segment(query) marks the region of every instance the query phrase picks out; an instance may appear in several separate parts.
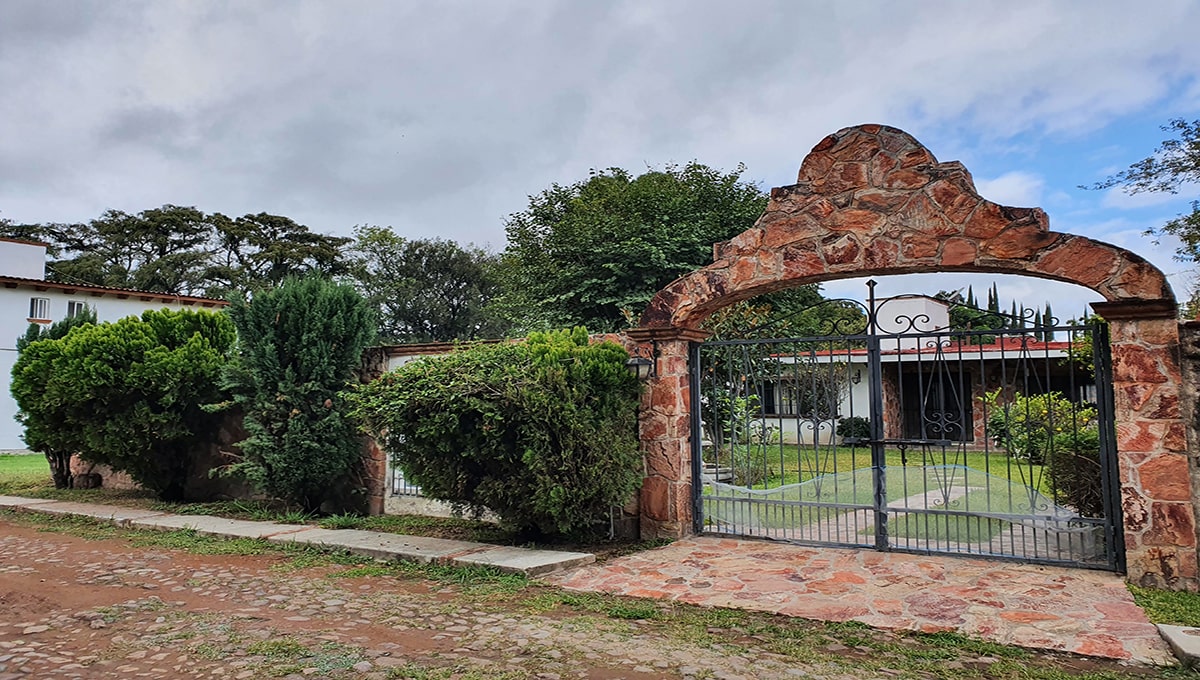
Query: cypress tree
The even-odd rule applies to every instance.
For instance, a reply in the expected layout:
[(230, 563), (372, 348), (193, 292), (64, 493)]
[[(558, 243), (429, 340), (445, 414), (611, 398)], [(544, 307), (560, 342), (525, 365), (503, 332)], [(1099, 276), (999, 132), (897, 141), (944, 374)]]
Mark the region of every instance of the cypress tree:
[(361, 361), (362, 351), (375, 335), (375, 326), (366, 302), (353, 288), (312, 276), (287, 280), (278, 288), (257, 293), (251, 300), (235, 299), (228, 310), (238, 332), (238, 356), (225, 377), (236, 405), (241, 407), (248, 436), (240, 445), (244, 458), (229, 471), (240, 474), (266, 494), (300, 504), (306, 511), (315, 511), (330, 497), (337, 483), (346, 479), (362, 458), (362, 444), (355, 424), (345, 416), (341, 392), (350, 384)]

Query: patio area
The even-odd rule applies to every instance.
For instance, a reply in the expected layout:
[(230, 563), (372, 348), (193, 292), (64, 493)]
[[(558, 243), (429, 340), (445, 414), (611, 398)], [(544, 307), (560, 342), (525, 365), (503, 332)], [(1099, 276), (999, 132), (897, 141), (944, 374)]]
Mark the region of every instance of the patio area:
[(704, 606), (732, 607), (827, 621), (855, 620), (877, 628), (930, 632), (949, 631), (1001, 643), (1152, 664), (1173, 664), (1175, 659), (1155, 627), (1134, 602), (1120, 575), (1108, 572), (966, 558), (877, 552), (872, 550), (816, 548), (767, 541), (700, 536), (677, 541), (665, 547), (542, 577), (548, 582), (568, 589), (668, 600)]

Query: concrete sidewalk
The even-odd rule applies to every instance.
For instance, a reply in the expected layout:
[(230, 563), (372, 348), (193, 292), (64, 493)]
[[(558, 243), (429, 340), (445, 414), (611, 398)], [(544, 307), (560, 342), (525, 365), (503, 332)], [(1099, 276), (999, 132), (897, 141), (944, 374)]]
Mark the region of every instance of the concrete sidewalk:
[(236, 520), (211, 516), (174, 514), (134, 508), (8, 496), (0, 496), (0, 507), (30, 512), (88, 517), (126, 527), (167, 531), (191, 529), (198, 533), (227, 538), (254, 538), (276, 543), (300, 543), (341, 550), (378, 559), (493, 567), (502, 571), (536, 576), (595, 562), (594, 554), (530, 549), (454, 540), (408, 536), (360, 530), (332, 530), (306, 525), (281, 524), (272, 522)]

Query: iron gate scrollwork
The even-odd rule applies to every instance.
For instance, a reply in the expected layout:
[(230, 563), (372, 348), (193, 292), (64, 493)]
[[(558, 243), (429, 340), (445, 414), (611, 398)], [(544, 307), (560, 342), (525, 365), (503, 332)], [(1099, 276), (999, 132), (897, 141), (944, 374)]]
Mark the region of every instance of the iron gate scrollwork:
[(920, 295), (876, 300), (871, 281), (867, 302), (827, 301), (858, 313), (834, 315), (826, 334), (810, 337), (708, 341), (692, 348), (693, 448), (696, 530), (814, 544), (864, 547), (922, 553), (955, 553), (1123, 571), (1107, 327), (1095, 320), (1065, 322), (994, 313), (987, 329), (951, 328), (948, 305)]

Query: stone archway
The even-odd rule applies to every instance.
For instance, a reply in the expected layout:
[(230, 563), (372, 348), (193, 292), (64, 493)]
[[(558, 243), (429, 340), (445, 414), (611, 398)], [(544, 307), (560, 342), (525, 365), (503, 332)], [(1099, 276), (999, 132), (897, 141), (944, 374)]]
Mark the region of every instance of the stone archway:
[(1042, 209), (1003, 207), (980, 197), (966, 168), (959, 162), (940, 162), (911, 135), (885, 125), (862, 125), (841, 130), (823, 139), (803, 161), (796, 184), (773, 189), (767, 209), (752, 228), (729, 241), (714, 245), (714, 262), (671, 283), (653, 298), (629, 337), (654, 346), (658, 368), (642, 407), (642, 437), (648, 470), (640, 500), (644, 536), (678, 536), (692, 530), (690, 390), (687, 361), (689, 342), (703, 337), (698, 324), (718, 309), (760, 294), (804, 284), (852, 277), (935, 272), (1007, 273), (1046, 278), (1082, 285), (1100, 293), (1107, 301), (1093, 306), (1110, 324), (1113, 352), (1113, 380), (1128, 574), (1136, 582), (1176, 588), (1197, 589), (1196, 525), (1180, 400), (1179, 334), (1175, 298), (1162, 272), (1132, 252), (1084, 237), (1050, 231)]

